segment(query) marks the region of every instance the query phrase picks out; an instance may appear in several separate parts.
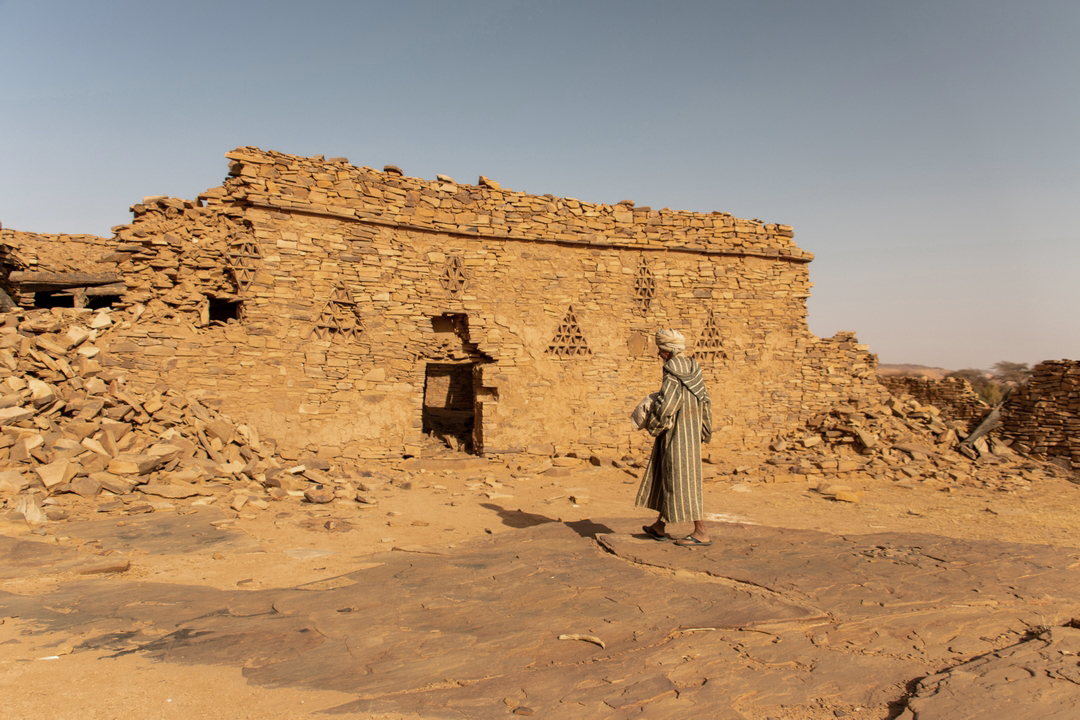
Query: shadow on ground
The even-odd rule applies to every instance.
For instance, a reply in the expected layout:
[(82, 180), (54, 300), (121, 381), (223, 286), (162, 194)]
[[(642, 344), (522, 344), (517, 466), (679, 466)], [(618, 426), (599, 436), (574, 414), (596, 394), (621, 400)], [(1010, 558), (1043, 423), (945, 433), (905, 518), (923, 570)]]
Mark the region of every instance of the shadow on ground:
[[(877, 713), (858, 717), (946, 718), (1003, 716), (994, 707), (1010, 707), (1020, 716), (1063, 718), (1080, 703), (1080, 680), (1074, 659), (1080, 651), (1080, 630), (1063, 626), (1080, 612), (1077, 550), (899, 534), (838, 537), (816, 532), (731, 524), (715, 526), (711, 548), (683, 548), (642, 538), (638, 521), (618, 519), (568, 523), (488, 505), (517, 530), (471, 541), (444, 555), (386, 552), (367, 559), (375, 566), (302, 588), (246, 591), (104, 579), (66, 583), (43, 598), (0, 593), (0, 611), (51, 630), (92, 635), (77, 649), (142, 654), (166, 662), (237, 666), (253, 684), (344, 690), (358, 699), (334, 710), (341, 713), (417, 713), (426, 718), (502, 718), (513, 712), (552, 718), (620, 718), (643, 712), (650, 718), (757, 718), (772, 708)], [(73, 560), (44, 543), (8, 539), (0, 548), (0, 559), (19, 557), (24, 575)]]

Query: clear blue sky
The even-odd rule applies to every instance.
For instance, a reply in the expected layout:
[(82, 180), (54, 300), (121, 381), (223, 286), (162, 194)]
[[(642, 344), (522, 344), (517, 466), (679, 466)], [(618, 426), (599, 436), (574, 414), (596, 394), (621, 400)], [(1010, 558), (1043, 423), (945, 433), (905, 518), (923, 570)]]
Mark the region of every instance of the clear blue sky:
[(228, 166), (222, 154), (242, 144), (304, 155), (346, 156), (356, 165), (398, 164), (407, 174), (432, 179), (438, 172), (472, 184), (482, 173), (515, 190), (706, 212), (716, 210), (795, 226), (797, 244), (813, 253), (809, 327), (821, 337), (851, 329), (885, 362), (986, 368), (995, 363), (1080, 357), (1080, 1), (931, 0), (553, 1), (502, 0), (280, 1), (0, 0), (0, 222), (21, 231), (102, 233), (130, 219), (128, 206), (153, 193), (190, 198), (223, 180)]

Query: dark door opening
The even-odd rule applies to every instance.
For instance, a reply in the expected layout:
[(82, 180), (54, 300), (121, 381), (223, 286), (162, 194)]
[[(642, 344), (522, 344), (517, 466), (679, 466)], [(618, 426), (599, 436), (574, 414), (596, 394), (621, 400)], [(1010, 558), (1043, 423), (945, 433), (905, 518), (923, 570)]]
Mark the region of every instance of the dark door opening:
[(34, 293), (34, 308), (75, 308), (75, 299), (73, 295), (67, 294), (57, 294), (52, 292), (40, 291)]
[(473, 432), (475, 421), (474, 363), (427, 363), (425, 373), (424, 400), (422, 414), (422, 431), (441, 440), (453, 449), (474, 453)]

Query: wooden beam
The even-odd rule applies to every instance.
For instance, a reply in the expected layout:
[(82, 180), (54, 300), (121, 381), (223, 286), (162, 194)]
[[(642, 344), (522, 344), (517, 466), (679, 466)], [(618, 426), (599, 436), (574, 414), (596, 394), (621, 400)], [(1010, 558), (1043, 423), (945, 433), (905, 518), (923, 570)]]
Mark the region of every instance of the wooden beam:
[(8, 277), (9, 283), (18, 287), (20, 291), (32, 292), (61, 290), (66, 288), (107, 285), (121, 282), (121, 275), (115, 272), (107, 273), (61, 273), (41, 271), (12, 271)]
[(82, 294), (89, 297), (112, 295), (122, 295), (127, 291), (127, 286), (123, 283), (113, 283), (113, 284), (97, 286), (89, 286), (77, 288), (70, 288), (53, 293), (60, 295), (73, 295)]

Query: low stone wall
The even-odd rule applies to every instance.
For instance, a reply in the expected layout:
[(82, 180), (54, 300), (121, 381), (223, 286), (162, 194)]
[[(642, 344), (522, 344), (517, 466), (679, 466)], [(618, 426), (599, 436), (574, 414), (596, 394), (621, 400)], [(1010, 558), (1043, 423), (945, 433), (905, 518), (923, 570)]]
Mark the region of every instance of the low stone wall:
[(961, 378), (944, 378), (940, 380), (920, 377), (879, 377), (878, 381), (894, 395), (899, 396), (906, 394), (924, 404), (934, 406), (941, 410), (943, 419), (965, 421), (969, 432), (975, 429), (975, 425), (985, 417), (991, 408), (979, 398), (968, 381)]
[(1080, 470), (1080, 360), (1043, 361), (1034, 368), (1029, 382), (1011, 393), (1004, 407), (1002, 435), (1012, 442), (1012, 448), (1022, 453), (1045, 458), (1072, 470)]

